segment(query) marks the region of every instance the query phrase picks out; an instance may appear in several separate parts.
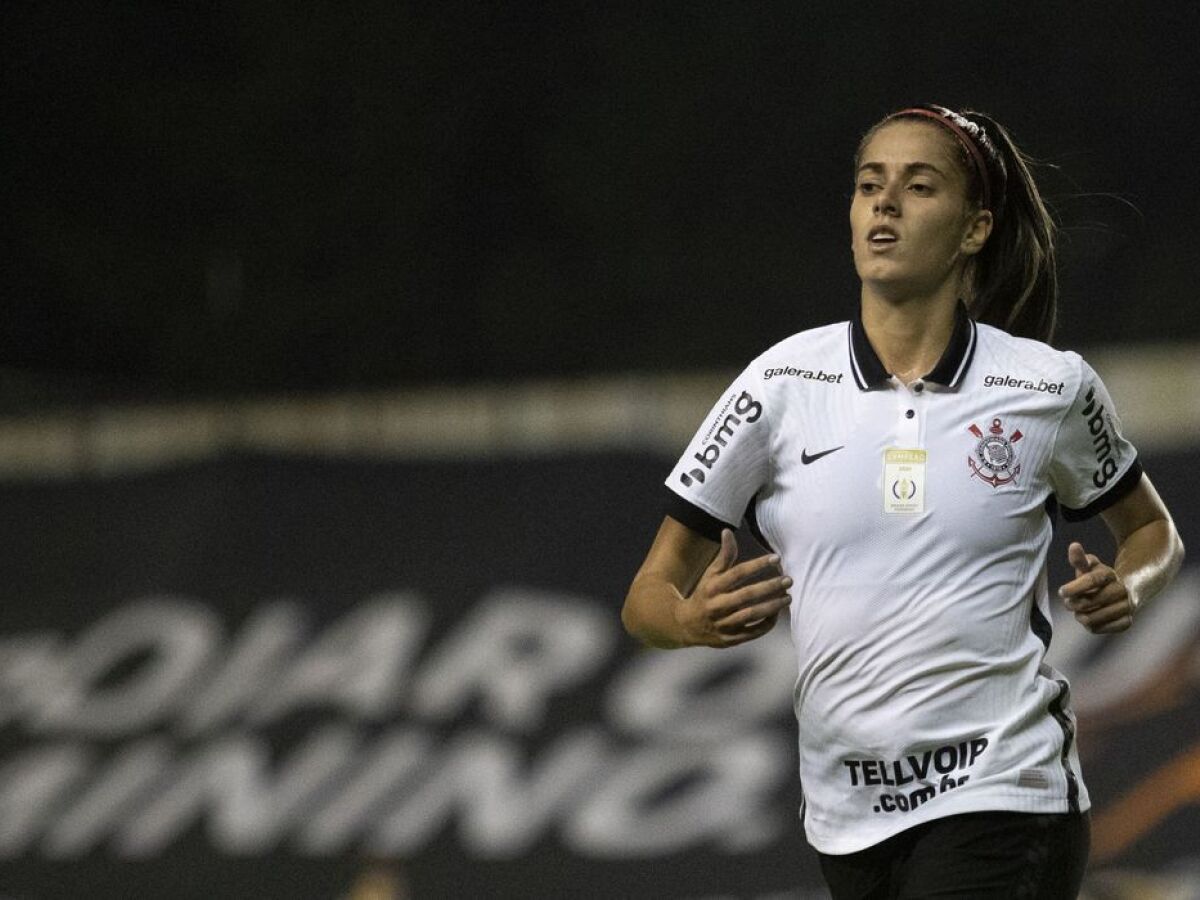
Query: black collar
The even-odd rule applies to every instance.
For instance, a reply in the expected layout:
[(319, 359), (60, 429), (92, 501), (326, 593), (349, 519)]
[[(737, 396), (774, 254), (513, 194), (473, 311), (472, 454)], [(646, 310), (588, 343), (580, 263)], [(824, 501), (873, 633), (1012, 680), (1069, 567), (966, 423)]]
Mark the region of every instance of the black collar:
[[(960, 302), (957, 308), (953, 332), (941, 358), (930, 372), (922, 377), (924, 381), (931, 382), (950, 388), (956, 388), (970, 366), (976, 343), (976, 325), (967, 312), (964, 304)], [(849, 325), (849, 350), (852, 375), (861, 390), (869, 390), (881, 387), (891, 376), (882, 363), (867, 337), (859, 312)]]

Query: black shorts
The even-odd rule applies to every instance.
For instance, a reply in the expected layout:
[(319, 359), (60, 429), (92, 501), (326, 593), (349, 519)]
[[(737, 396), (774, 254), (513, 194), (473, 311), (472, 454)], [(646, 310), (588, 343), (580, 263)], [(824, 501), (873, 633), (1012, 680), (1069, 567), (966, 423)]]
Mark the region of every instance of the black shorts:
[(1090, 845), (1090, 822), (1086, 813), (1042, 814), (983, 812), (951, 816), (918, 825), (865, 850), (845, 855), (819, 854), (822, 871), (834, 900), (914, 900), (922, 898), (969, 900), (1030, 898), (1034, 900), (1074, 900), (1080, 889)]

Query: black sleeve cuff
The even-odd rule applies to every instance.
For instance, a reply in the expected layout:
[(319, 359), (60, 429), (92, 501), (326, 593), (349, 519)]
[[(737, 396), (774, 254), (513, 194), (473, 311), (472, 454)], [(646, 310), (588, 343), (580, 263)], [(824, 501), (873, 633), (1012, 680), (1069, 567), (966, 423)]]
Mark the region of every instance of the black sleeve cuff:
[(1075, 522), (1086, 520), (1108, 508), (1133, 491), (1139, 482), (1143, 473), (1143, 468), (1139, 459), (1135, 459), (1125, 474), (1103, 494), (1091, 503), (1080, 509), (1074, 509), (1064, 506), (1060, 506), (1063, 517), (1066, 521)]
[(668, 495), (665, 512), (669, 516), (695, 532), (712, 541), (720, 543), (722, 530), (727, 528), (736, 531), (738, 526), (720, 520), (681, 497), (669, 488), (664, 488)]

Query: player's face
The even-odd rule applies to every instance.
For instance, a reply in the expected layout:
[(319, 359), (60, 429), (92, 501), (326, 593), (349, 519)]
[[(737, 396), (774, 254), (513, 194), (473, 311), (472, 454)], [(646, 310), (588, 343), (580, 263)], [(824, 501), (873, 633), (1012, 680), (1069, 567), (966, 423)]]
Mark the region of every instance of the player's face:
[(850, 213), (853, 254), (858, 275), (867, 288), (883, 296), (899, 299), (909, 296), (930, 296), (949, 287), (956, 291), (966, 261), (983, 246), (991, 227), (991, 216), (968, 203), (966, 177), (959, 162), (953, 136), (935, 123), (900, 120), (881, 127), (868, 141), (861, 155)]

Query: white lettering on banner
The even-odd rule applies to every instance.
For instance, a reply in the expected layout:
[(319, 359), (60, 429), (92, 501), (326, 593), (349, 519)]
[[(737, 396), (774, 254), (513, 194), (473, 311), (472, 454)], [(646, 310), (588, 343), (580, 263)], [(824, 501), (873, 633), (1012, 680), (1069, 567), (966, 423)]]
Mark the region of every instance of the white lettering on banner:
[(343, 851), (374, 822), (377, 810), (405, 785), (414, 774), (422, 771), (425, 761), (441, 754), (431, 733), (406, 728), (389, 730), (355, 768), (351, 780), (330, 800), (308, 816), (296, 842), (301, 851), (311, 854), (331, 854)]
[[(548, 745), (531, 767), (524, 766), (524, 752), (514, 741), (482, 733), (461, 734), (441, 754), (443, 762), (410, 797), (406, 797), (387, 813), (368, 843), (372, 851), (383, 856), (407, 856), (430, 842), (458, 810), (462, 842), (482, 858), (498, 859), (519, 857), (545, 832), (554, 819), (568, 811), (580, 790), (589, 786), (605, 763), (605, 742), (597, 730), (582, 730)], [(520, 770), (531, 768), (527, 775)]]
[(498, 591), (485, 598), (437, 650), (419, 675), (413, 692), (412, 707), (417, 713), (437, 719), (448, 719), (462, 712), (473, 698), (480, 697), (482, 711), (496, 724), (516, 730), (532, 731), (542, 724), (550, 697), (584, 681), (605, 660), (615, 640), (615, 614), (584, 601), (530, 589)]
[(644, 746), (633, 751), (595, 793), (588, 795), (566, 825), (565, 836), (569, 845), (587, 855), (621, 859), (654, 857), (680, 851), (696, 843), (715, 841), (728, 852), (749, 852), (770, 844), (791, 824), (789, 815), (779, 815), (778, 791), (790, 776), (792, 763), (787, 739), (750, 734), (740, 739), (706, 743), (686, 743)]
[(225, 661), (211, 678), (199, 686), (199, 694), (188, 703), (182, 715), (181, 730), (184, 734), (197, 735), (236, 719), (243, 709), (251, 705), (300, 647), (305, 633), (306, 617), (299, 605), (293, 602), (278, 602), (255, 611), (243, 627)]
[(157, 782), (161, 779), (170, 762), (170, 745), (164, 738), (140, 741), (117, 753), (100, 775), (80, 795), (49, 832), (44, 843), (46, 855), (53, 858), (77, 858), (91, 851), (126, 819), (126, 811)]
[(763, 723), (779, 718), (780, 710), (789, 710), (796, 671), (795, 654), (786, 628), (778, 627), (758, 641), (718, 653), (650, 653), (639, 656), (612, 681), (606, 700), (606, 712), (614, 723), (631, 734), (655, 734), (708, 739), (721, 734), (744, 732), (747, 723)]
[(233, 855), (261, 854), (274, 848), (287, 830), (293, 828), (319, 790), (351, 760), (357, 739), (351, 728), (332, 727), (319, 731), (293, 752), (281, 771), (274, 779), (270, 774), (267, 742), (248, 738), (233, 738), (210, 745), (182, 764), (162, 791), (118, 832), (117, 845), (123, 857), (142, 858), (161, 851), (192, 824), (200, 812), (208, 810), (210, 839), (220, 849)]
[(64, 745), (50, 748), (40, 748), (9, 761), (0, 770), (0, 857), (17, 856), (25, 850), (54, 812), (67, 801), (69, 793), (84, 776), (93, 755), (78, 745)]
[(271, 691), (260, 693), (251, 709), (251, 720), (257, 724), (272, 722), (299, 708), (328, 705), (340, 708), (356, 718), (381, 719), (395, 706), (402, 677), (416, 655), (427, 628), (427, 618), (422, 609), (406, 594), (376, 598), (351, 612), (322, 636), (292, 664)]
[(34, 634), (0, 638), (0, 727), (11, 721), (27, 717), (36, 707), (36, 696), (50, 674), (62, 642), (60, 636), (49, 634)]
[[(5, 726), (5, 757), (0, 759), (0, 858), (31, 856), (71, 861), (95, 853), (140, 860), (197, 835), (219, 854), (260, 855), (281, 848), (307, 856), (361, 851), (412, 857), (438, 841), (453, 841), (465, 859), (509, 859), (552, 837), (585, 858), (653, 858), (711, 843), (731, 854), (761, 849), (795, 826), (794, 811), (778, 794), (795, 773), (794, 727), (788, 700), (795, 669), (783, 630), (731, 653), (639, 653), (608, 672), (619, 627), (615, 609), (576, 597), (520, 588), (489, 592), (459, 621), (433, 632), (427, 603), (408, 593), (376, 594), (314, 631), (299, 602), (266, 604), (228, 635), (211, 607), (170, 598), (142, 599), (83, 624), (79, 636), (34, 632), (0, 638), (0, 720)], [(1130, 698), (1195, 643), (1200, 630), (1200, 575), (1191, 569), (1139, 619), (1138, 630), (1085, 658), (1074, 636), (1087, 634), (1065, 621), (1055, 637), (1082, 697), (1101, 696), (1114, 705)], [(606, 679), (602, 719), (555, 704), (589, 679)], [(908, 781), (908, 772), (869, 759), (857, 772), (863, 780)]]
[[(194, 602), (165, 597), (144, 600), (114, 612), (89, 629), (69, 651), (56, 657), (59, 664), (49, 668), (45, 680), (28, 686), (38, 694), (32, 728), (38, 731), (74, 730), (84, 734), (109, 737), (156, 725), (200, 672), (220, 641), (220, 620), (207, 608)], [(149, 652), (151, 657), (115, 686), (101, 686), (100, 680), (120, 664)]]

